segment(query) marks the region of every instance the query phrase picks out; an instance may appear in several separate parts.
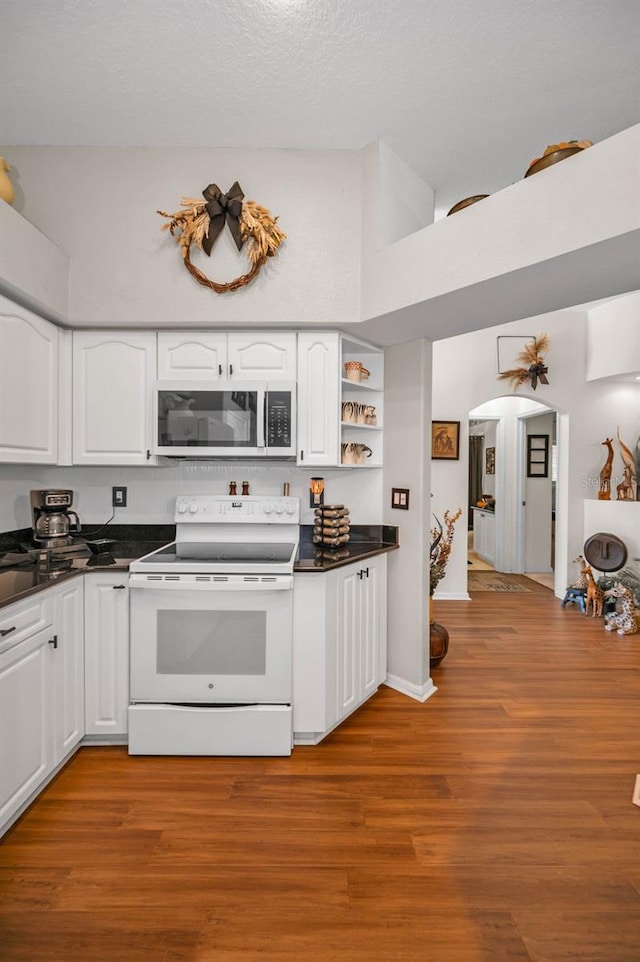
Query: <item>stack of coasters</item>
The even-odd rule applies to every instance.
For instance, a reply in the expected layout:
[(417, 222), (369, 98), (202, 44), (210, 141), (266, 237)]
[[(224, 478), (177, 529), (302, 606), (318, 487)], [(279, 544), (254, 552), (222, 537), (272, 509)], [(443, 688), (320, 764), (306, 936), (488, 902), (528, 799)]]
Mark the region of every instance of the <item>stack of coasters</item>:
[(315, 509), (314, 517), (313, 542), (327, 547), (336, 548), (348, 543), (349, 539), (350, 525), (349, 509), (339, 504), (323, 505)]

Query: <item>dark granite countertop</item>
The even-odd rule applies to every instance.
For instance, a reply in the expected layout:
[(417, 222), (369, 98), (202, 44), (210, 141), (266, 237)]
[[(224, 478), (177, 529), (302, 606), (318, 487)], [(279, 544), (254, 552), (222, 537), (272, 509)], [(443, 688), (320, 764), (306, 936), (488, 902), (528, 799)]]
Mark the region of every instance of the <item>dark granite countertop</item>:
[[(131, 562), (169, 543), (174, 537), (175, 530), (171, 525), (153, 526), (126, 526), (110, 526), (108, 534), (117, 541), (110, 554), (74, 557), (69, 568), (47, 572), (41, 571), (25, 557), (25, 563), (0, 569), (0, 608), (4, 607), (74, 577), (94, 572), (109, 571), (127, 571)], [(338, 549), (332, 549), (312, 544), (312, 525), (301, 525), (300, 549), (293, 569), (295, 573), (326, 571), (398, 549), (398, 529), (391, 526), (353, 526), (349, 543)], [(27, 541), (29, 532), (19, 531), (0, 535), (1, 551), (9, 551)]]

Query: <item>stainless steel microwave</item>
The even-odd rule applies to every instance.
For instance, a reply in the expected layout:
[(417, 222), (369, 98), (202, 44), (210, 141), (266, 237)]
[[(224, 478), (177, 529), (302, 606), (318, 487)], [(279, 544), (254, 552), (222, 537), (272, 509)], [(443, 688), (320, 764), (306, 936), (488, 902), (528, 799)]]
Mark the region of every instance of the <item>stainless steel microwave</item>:
[(291, 382), (255, 382), (157, 381), (154, 388), (154, 455), (188, 458), (293, 458), (296, 454), (296, 431), (295, 384)]

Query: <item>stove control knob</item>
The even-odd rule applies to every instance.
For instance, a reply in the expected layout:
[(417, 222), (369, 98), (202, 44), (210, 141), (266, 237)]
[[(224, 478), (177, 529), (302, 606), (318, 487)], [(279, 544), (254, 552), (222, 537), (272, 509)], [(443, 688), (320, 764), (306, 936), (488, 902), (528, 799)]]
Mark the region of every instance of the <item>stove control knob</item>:
[(295, 506), (293, 503), (289, 502), (286, 505), (286, 513), (289, 514), (294, 514), (295, 512)]
[(187, 503), (183, 501), (180, 501), (177, 507), (178, 513), (183, 514), (186, 512), (187, 508)]
[(193, 515), (197, 513), (198, 509), (196, 502), (191, 502), (189, 506), (189, 513)]
[(271, 503), (267, 502), (265, 502), (263, 506), (263, 509), (264, 513), (268, 515), (272, 513), (273, 507)]
[(283, 514), (284, 512), (284, 506), (279, 501), (276, 506), (276, 510), (277, 514)]

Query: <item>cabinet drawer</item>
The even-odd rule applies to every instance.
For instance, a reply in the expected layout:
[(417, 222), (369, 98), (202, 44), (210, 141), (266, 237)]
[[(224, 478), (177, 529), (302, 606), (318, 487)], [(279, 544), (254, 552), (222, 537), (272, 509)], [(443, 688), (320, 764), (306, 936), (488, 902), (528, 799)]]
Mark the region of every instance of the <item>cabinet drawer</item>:
[(4, 651), (21, 642), (37, 632), (53, 624), (53, 600), (49, 592), (44, 592), (38, 595), (0, 610), (0, 652)]

